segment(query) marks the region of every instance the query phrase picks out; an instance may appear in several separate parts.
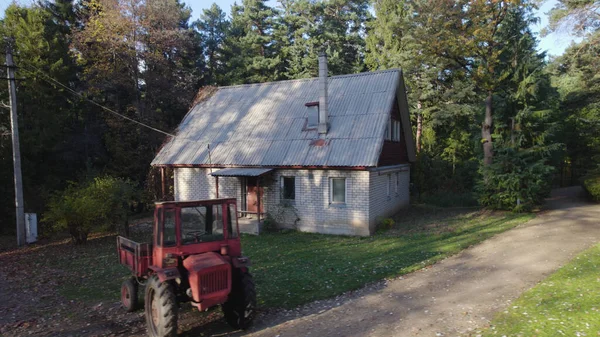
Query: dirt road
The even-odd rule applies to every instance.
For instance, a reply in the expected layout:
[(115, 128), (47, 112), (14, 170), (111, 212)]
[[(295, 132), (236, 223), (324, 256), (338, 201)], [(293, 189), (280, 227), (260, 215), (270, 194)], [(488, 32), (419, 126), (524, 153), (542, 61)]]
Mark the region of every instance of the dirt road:
[(487, 324), (495, 313), (506, 308), (511, 301), (566, 263), (576, 254), (600, 241), (600, 205), (594, 205), (583, 202), (579, 197), (581, 190), (577, 188), (570, 188), (555, 191), (546, 211), (525, 225), (496, 236), (480, 244), (430, 267), (365, 291), (321, 303), (289, 314), (292, 318), (288, 320), (277, 315), (264, 317), (249, 336), (443, 336), (455, 336), (472, 333)]

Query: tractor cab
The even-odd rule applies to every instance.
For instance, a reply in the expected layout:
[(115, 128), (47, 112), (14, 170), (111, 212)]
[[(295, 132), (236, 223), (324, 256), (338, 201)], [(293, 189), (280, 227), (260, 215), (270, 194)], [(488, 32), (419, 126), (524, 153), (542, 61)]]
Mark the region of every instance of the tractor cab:
[(149, 336), (157, 337), (172, 336), (176, 334), (178, 302), (189, 302), (200, 310), (204, 310), (216, 305), (221, 305), (227, 322), (237, 329), (243, 329), (249, 326), (253, 320), (256, 297), (253, 280), (248, 270), (249, 259), (241, 256), (241, 246), (237, 221), (236, 199), (212, 199), (206, 200), (179, 202), (159, 202), (155, 204), (153, 231), (153, 239), (151, 243), (138, 243), (123, 237), (117, 237), (119, 261), (130, 269), (134, 276), (124, 282), (121, 289), (121, 297), (123, 305), (129, 312), (137, 309), (137, 284), (145, 284), (145, 310)]
[(156, 203), (153, 234), (153, 265), (158, 268), (172, 268), (175, 264), (174, 258), (183, 259), (190, 255), (212, 252), (218, 253), (224, 256), (239, 256), (241, 252), (237, 219), (237, 209), (235, 199), (215, 199), (209, 200), (182, 202), (164, 202)]

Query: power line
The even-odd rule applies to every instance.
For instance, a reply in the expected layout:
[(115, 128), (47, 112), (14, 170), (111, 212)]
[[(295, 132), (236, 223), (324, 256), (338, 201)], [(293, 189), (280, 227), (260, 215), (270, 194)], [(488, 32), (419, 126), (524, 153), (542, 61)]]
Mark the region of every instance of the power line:
[(117, 112), (95, 101), (72, 89), (66, 85), (46, 74), (40, 69), (34, 66), (30, 65), (26, 65), (25, 68), (30, 67), (34, 69), (34, 70), (23, 69), (33, 74), (39, 73), (46, 82), (57, 85), (63, 88), (74, 95), (83, 99), (94, 105), (95, 105), (106, 111), (118, 116), (122, 118), (162, 134), (176, 138), (176, 136), (172, 134), (146, 124), (140, 121), (131, 118), (127, 116)]

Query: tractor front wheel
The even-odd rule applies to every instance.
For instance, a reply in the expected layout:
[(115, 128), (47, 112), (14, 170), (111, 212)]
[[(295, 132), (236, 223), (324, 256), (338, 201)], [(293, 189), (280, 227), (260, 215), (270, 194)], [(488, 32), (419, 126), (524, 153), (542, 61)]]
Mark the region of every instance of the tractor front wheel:
[(145, 314), (148, 332), (148, 335), (152, 337), (166, 337), (177, 336), (177, 328), (178, 310), (175, 292), (172, 284), (168, 282), (161, 282), (156, 275), (152, 275), (149, 279), (146, 287), (145, 300)]
[(122, 284), (121, 291), (121, 301), (123, 306), (127, 312), (132, 312), (136, 310), (138, 306), (138, 285), (134, 277), (125, 280)]
[(254, 282), (251, 273), (239, 271), (233, 273), (234, 277), (232, 281), (232, 289), (227, 302), (222, 305), (222, 309), (227, 323), (234, 328), (244, 330), (250, 327), (256, 315), (256, 295)]

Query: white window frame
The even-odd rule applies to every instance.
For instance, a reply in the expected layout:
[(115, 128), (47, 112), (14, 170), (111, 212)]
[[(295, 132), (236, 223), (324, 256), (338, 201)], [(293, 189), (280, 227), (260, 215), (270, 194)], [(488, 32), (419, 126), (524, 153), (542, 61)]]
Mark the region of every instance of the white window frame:
[[(289, 201), (294, 202), (296, 199), (296, 177), (294, 176), (281, 176), (280, 179), (280, 199), (283, 201)], [(288, 199), (284, 198), (285, 193), (284, 192), (284, 179), (286, 178), (290, 178), (294, 180), (294, 199)]]
[[(348, 198), (348, 178), (342, 177), (330, 177), (329, 180), (329, 200), (330, 204), (338, 205), (342, 205), (347, 204)], [(344, 202), (335, 201), (334, 203), (333, 198), (333, 180), (335, 179), (343, 179), (344, 181)]]

